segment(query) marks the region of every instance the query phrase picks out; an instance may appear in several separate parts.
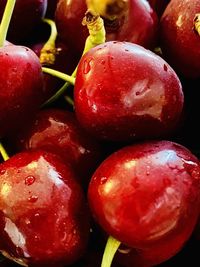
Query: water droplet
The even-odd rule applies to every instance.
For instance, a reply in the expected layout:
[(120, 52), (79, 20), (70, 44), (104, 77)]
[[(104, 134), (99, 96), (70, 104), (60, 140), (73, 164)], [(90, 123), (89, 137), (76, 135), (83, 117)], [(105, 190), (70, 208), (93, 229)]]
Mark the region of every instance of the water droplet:
[(146, 169), (146, 174), (147, 176), (150, 175), (150, 166), (147, 166)]
[(40, 214), (39, 213), (35, 213), (34, 217), (37, 218), (41, 217), (40, 216)]
[(195, 167), (192, 171), (191, 174), (194, 179), (200, 180), (200, 168), (199, 167)]
[(6, 171), (7, 170), (4, 169), (0, 170), (0, 174), (3, 175)]
[(31, 175), (30, 175), (26, 177), (25, 180), (25, 184), (29, 186), (33, 184), (35, 181), (35, 177)]
[(25, 220), (25, 224), (28, 225), (32, 224), (31, 223), (29, 219), (27, 217)]
[(37, 201), (38, 199), (38, 197), (33, 195), (33, 196), (30, 197), (29, 196), (28, 201), (33, 203)]
[(36, 235), (35, 234), (34, 239), (35, 241), (39, 241), (41, 239)]
[(167, 71), (168, 69), (167, 65), (165, 63), (163, 66), (164, 71)]
[(91, 68), (92, 59), (88, 60), (90, 61), (86, 60), (85, 59), (84, 64), (83, 69), (84, 67), (83, 72), (84, 74), (88, 74), (90, 72)]
[(105, 183), (106, 183), (107, 179), (107, 177), (103, 177), (100, 179), (100, 183), (101, 185)]

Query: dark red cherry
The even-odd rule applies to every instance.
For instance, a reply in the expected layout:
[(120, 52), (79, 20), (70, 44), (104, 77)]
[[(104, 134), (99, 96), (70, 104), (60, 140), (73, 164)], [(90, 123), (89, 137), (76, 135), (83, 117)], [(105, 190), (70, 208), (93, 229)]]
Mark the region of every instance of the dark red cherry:
[(12, 45), (8, 45), (0, 48), (0, 81), (1, 79), (0, 88), (0, 137), (4, 136), (10, 132), (15, 128), (19, 128), (24, 122), (24, 121), (29, 120), (34, 113), (39, 107), (42, 102), (43, 92), (43, 81), (42, 76), (41, 65), (38, 58), (33, 51), (26, 47)]
[[(25, 39), (30, 37), (30, 35), (35, 27), (39, 24), (42, 18), (45, 15), (47, 6), (47, 0), (16, 0), (16, 3), (11, 21), (9, 28), (7, 39), (10, 41), (18, 44), (23, 42), (24, 40)], [(7, 0), (1, 0), (0, 3), (0, 18), (2, 17)]]
[(91, 49), (88, 53), (84, 55), (80, 61), (76, 78), (74, 93), (75, 107), (75, 112), (80, 123), (85, 129), (96, 137), (102, 139), (115, 140), (123, 140), (127, 141), (132, 139), (151, 138), (165, 135), (177, 126), (183, 107), (183, 98), (182, 87), (176, 74), (168, 64), (158, 56), (142, 47), (135, 44), (122, 42), (108, 42)]
[[(155, 44), (157, 32), (157, 17), (155, 13), (151, 8), (149, 4), (146, 0), (128, 0), (128, 7), (121, 17), (114, 20), (110, 20), (108, 19), (104, 20), (106, 32), (107, 33), (106, 37), (107, 41), (114, 40), (123, 41), (127, 41), (139, 44), (152, 49)], [(82, 21), (84, 16), (87, 9), (86, 2), (85, 0), (73, 0), (69, 2), (63, 0), (59, 0), (57, 6), (55, 17), (56, 23), (58, 30), (59, 37), (66, 43), (71, 45), (75, 49), (82, 53), (84, 47), (85, 41), (88, 35), (88, 29), (82, 25)]]
[(64, 266), (72, 263), (81, 257), (86, 248), (89, 232), (89, 225), (88, 214), (82, 190), (77, 182), (73, 172), (70, 166), (62, 162), (59, 157), (53, 154), (41, 151), (28, 152), (17, 154), (5, 162), (0, 165), (0, 235), (1, 237), (0, 250), (4, 255), (22, 264), (26, 264), (29, 266)]
[(199, 33), (195, 30), (195, 21), (199, 20), (200, 18), (198, 18), (200, 10), (200, 1), (196, 0), (192, 1), (186, 0), (171, 0), (164, 13), (161, 19), (161, 27), (160, 31), (161, 47), (165, 58), (177, 72), (187, 77), (192, 78), (200, 78), (200, 30)]
[(92, 138), (88, 136), (85, 132), (80, 126), (72, 112), (55, 109), (46, 110), (48, 109), (38, 112), (33, 122), (32, 122), (17, 135), (13, 137), (15, 139), (15, 143), (13, 146), (17, 147), (18, 151), (26, 149), (34, 149), (38, 148), (42, 149), (58, 154), (66, 163), (70, 163), (82, 181), (83, 185), (87, 185), (91, 175), (94, 171), (100, 161), (101, 155), (100, 150), (100, 145)]
[[(114, 153), (105, 160), (94, 173), (89, 186), (88, 197), (91, 210), (96, 220), (107, 233), (129, 247), (134, 248), (141, 252), (141, 256), (149, 260), (151, 264), (144, 266), (151, 266), (160, 261), (164, 261), (178, 252), (189, 238), (193, 231), (199, 215), (200, 194), (200, 167), (199, 160), (188, 150), (184, 147), (175, 143), (167, 141), (156, 141), (150, 142), (142, 143), (126, 147)], [(133, 262), (129, 266), (134, 266)]]

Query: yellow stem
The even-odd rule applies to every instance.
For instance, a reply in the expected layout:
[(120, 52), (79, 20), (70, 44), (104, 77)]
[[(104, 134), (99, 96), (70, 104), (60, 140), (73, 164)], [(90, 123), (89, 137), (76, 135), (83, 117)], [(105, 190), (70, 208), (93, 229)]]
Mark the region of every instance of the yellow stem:
[(194, 28), (195, 30), (198, 34), (200, 37), (200, 13), (198, 13), (195, 15), (194, 22)]
[(75, 84), (75, 78), (71, 76), (66, 74), (59, 71), (54, 70), (50, 68), (44, 67), (42, 67), (42, 71), (45, 73), (49, 74), (53, 76), (61, 79), (67, 82), (68, 82), (73, 85)]
[(113, 20), (122, 16), (127, 9), (128, 4), (128, 0), (100, 0), (102, 1), (96, 0), (86, 0), (87, 6), (90, 11), (100, 15), (101, 16), (107, 19), (112, 20)]
[(0, 144), (0, 154), (1, 154), (4, 161), (8, 160), (9, 158), (9, 157), (5, 149), (2, 144), (1, 142)]
[(51, 33), (49, 38), (47, 42), (46, 42), (41, 50), (40, 55), (40, 63), (43, 65), (53, 65), (55, 61), (56, 57), (56, 55), (57, 51), (55, 42), (57, 37), (57, 30), (56, 25), (54, 21), (50, 19), (43, 19), (43, 21), (49, 24), (51, 28)]
[(102, 261), (101, 266), (102, 267), (110, 267), (112, 263), (114, 256), (118, 249), (121, 243), (121, 242), (117, 240), (111, 236), (109, 236), (104, 252)]

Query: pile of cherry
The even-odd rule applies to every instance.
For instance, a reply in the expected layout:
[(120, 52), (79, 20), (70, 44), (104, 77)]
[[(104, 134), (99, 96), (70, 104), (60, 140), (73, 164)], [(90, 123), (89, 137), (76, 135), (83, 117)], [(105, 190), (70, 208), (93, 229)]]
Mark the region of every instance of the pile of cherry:
[(192, 266), (199, 266), (198, 248), (199, 244), (200, 186), (200, 163), (198, 159), (200, 152), (199, 132), (200, 42), (200, 0), (194, 0), (1, 0), (0, 5), (0, 121), (0, 250), (0, 266), (32, 266), (121, 267), (178, 266), (183, 260), (187, 266), (191, 260), (197, 263)]

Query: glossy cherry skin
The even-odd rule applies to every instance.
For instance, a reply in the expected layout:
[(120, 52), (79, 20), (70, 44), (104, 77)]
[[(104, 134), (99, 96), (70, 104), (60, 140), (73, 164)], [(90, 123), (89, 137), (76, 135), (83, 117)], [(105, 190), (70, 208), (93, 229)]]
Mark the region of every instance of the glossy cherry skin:
[(77, 182), (73, 172), (70, 166), (62, 162), (56, 155), (42, 151), (28, 151), (30, 152), (19, 153), (0, 165), (0, 232), (1, 240), (0, 249), (4, 255), (7, 255), (14, 259), (25, 263), (29, 266), (64, 266), (73, 262), (79, 259), (86, 247), (89, 233), (89, 223), (88, 214), (82, 190)]
[[(158, 26), (156, 13), (152, 10), (149, 4), (146, 0), (128, 0), (128, 7), (127, 11), (123, 15), (123, 16), (113, 22), (114, 21), (105, 20), (104, 22), (107, 35), (106, 36), (107, 41), (114, 40), (123, 41), (127, 41), (139, 44), (148, 48), (152, 48), (155, 44), (157, 37), (157, 26)], [(73, 0), (69, 2), (63, 0), (59, 0), (57, 6), (55, 14), (55, 19), (58, 30), (59, 36), (62, 41), (70, 45), (78, 51), (82, 53), (84, 47), (85, 41), (88, 35), (88, 31), (86, 27), (82, 25), (82, 21), (85, 15), (87, 8), (85, 0)]]
[(0, 137), (4, 136), (10, 132), (15, 128), (20, 127), (24, 121), (29, 120), (36, 110), (39, 109), (41, 102), (42, 104), (43, 90), (43, 78), (42, 74), (41, 65), (38, 58), (33, 51), (26, 47), (12, 45), (8, 45), (0, 48), (0, 60), (1, 64), (0, 69), (0, 81), (1, 79), (0, 88)]
[(165, 58), (177, 72), (189, 78), (196, 78), (200, 77), (200, 37), (194, 29), (194, 23), (195, 15), (200, 12), (200, 2), (197, 0), (192, 1), (192, 5), (190, 0), (171, 0), (164, 13), (161, 19), (161, 27), (160, 31), (161, 47)]
[[(13, 14), (9, 28), (8, 35), (7, 37), (9, 41), (13, 42), (16, 44), (21, 44), (25, 39), (29, 37), (33, 30), (39, 23), (44, 16), (46, 12), (47, 6), (47, 0), (16, 0), (16, 4), (14, 9)], [(0, 18), (2, 17), (7, 0), (1, 0), (0, 3)]]
[(80, 61), (76, 78), (74, 93), (75, 109), (77, 117), (81, 125), (89, 132), (98, 138), (111, 140), (115, 141), (120, 140), (128, 140), (146, 138), (153, 138), (157, 136), (162, 136), (168, 133), (176, 127), (182, 111), (183, 103), (183, 98), (182, 87), (176, 74), (165, 61), (153, 53), (138, 45), (124, 42), (108, 42), (90, 50)]
[[(105, 160), (94, 173), (89, 186), (88, 197), (91, 210), (96, 220), (106, 232), (131, 248), (141, 249), (141, 253), (147, 254), (151, 261), (156, 261), (160, 251), (162, 260), (166, 260), (179, 250), (190, 236), (198, 219), (200, 198), (200, 165), (198, 160), (192, 153), (182, 146), (172, 142), (166, 141), (156, 141), (150, 142), (142, 143), (126, 147), (114, 153)], [(164, 250), (166, 254), (163, 255)]]
[(90, 178), (95, 169), (100, 161), (101, 157), (101, 150), (100, 145), (83, 130), (80, 126), (74, 115), (74, 113), (67, 111), (56, 109), (46, 109), (38, 112), (33, 122), (32, 122), (16, 136), (14, 136), (15, 141), (13, 147), (17, 147), (18, 151), (38, 148), (46, 150), (52, 152), (61, 156), (62, 160), (72, 165), (74, 169), (82, 183), (82, 184), (87, 185)]

